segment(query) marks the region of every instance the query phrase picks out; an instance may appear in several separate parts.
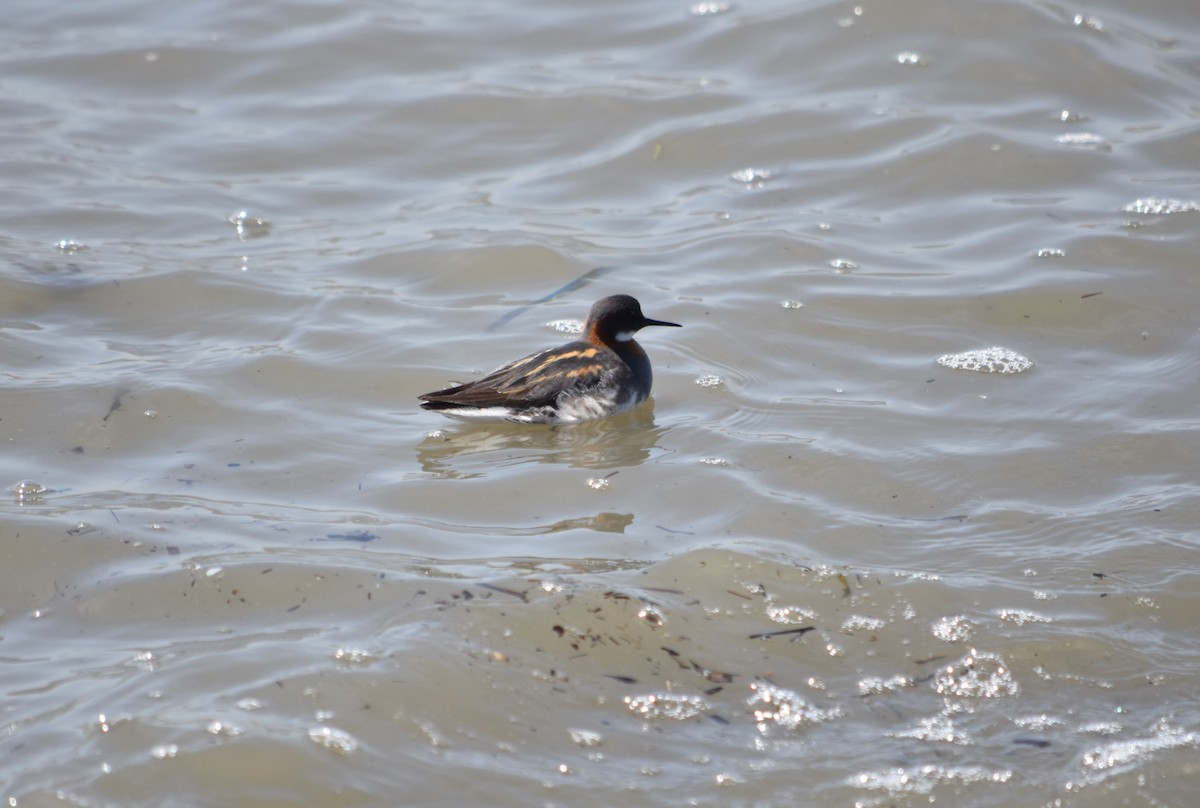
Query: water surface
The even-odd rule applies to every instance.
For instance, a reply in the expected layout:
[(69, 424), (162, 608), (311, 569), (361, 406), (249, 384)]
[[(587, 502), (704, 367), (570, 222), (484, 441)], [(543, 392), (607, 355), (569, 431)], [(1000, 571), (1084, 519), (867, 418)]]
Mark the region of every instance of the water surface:
[[(1157, 806), (1190, 804), (1198, 773), (1197, 372), (1197, 175), (1200, 20), (1187, 4), (993, 2), (645, 4), (198, 3), (182, 6), (99, 0), (85, 9), (21, 0), (11, 7), (3, 39), (0, 308), (0, 794), (13, 806), (218, 804), (765, 805)], [(416, 396), (567, 339), (560, 321), (582, 318), (595, 298), (618, 292), (638, 296), (649, 316), (685, 324), (642, 339), (656, 369), (653, 401), (617, 418), (564, 428), (458, 424), (417, 409)], [(938, 357), (998, 345), (1033, 361), (1016, 375), (946, 368)]]

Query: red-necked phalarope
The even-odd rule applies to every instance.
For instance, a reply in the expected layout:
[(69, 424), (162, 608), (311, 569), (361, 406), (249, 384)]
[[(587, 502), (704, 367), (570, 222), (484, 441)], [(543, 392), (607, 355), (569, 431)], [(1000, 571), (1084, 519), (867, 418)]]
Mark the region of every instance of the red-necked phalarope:
[(592, 307), (580, 339), (557, 348), (541, 351), (510, 363), (476, 381), (421, 395), (422, 407), (452, 417), (469, 420), (497, 420), (530, 423), (564, 423), (604, 417), (633, 408), (648, 397), (652, 383), (651, 365), (645, 351), (633, 338), (637, 331), (647, 326), (681, 327), (677, 323), (646, 319), (637, 300), (629, 295), (613, 295), (597, 301)]

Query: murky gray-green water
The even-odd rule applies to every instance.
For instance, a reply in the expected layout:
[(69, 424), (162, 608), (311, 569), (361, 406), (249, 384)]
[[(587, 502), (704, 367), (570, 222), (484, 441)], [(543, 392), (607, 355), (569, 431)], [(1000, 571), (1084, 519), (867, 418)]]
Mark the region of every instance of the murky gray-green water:
[[(95, 0), (86, 4), (12, 1), (0, 37), (0, 571), (0, 796), (9, 806), (526, 805), (1190, 806), (1200, 783), (1200, 383), (1200, 8), (1189, 2), (964, 2), (490, 3)], [(685, 324), (643, 334), (657, 374), (652, 403), (617, 418), (569, 427), (458, 424), (417, 409), (415, 396), (567, 339), (556, 322), (581, 318), (596, 298), (619, 291), (639, 297), (648, 315)], [(938, 365), (938, 357), (995, 346), (1033, 360), (1021, 374), (984, 373)]]

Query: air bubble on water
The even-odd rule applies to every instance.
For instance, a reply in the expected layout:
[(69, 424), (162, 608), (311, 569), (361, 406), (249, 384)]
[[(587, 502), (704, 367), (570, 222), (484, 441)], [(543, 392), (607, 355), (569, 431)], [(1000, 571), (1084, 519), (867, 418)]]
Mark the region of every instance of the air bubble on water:
[(700, 463), (707, 465), (724, 467), (729, 465), (725, 459), (716, 457), (706, 457), (701, 459)]
[(584, 327), (584, 323), (576, 319), (562, 319), (549, 322), (545, 324), (545, 326), (562, 333), (573, 335), (582, 333)]
[(847, 259), (837, 258), (829, 262), (831, 267), (841, 274), (847, 273), (858, 268), (858, 265), (854, 262)]
[(988, 348), (978, 349), (955, 354), (943, 355), (936, 360), (938, 364), (951, 369), (975, 371), (984, 373), (1015, 374), (1025, 371), (1033, 367), (1033, 361), (1009, 349), (997, 345)]
[(206, 731), (214, 735), (226, 737), (235, 737), (240, 735), (244, 732), (239, 726), (217, 720), (211, 720), (206, 725)]
[(1052, 619), (1028, 610), (1016, 609), (1000, 609), (997, 616), (1003, 621), (1011, 623), (1017, 626), (1023, 626), (1030, 623), (1050, 623)]
[(738, 182), (744, 183), (749, 187), (761, 187), (772, 175), (771, 170), (763, 168), (748, 167), (731, 172), (731, 178)]
[(347, 732), (330, 727), (323, 726), (310, 729), (308, 733), (309, 739), (321, 746), (337, 754), (348, 755), (356, 751), (359, 745), (357, 740)]
[(607, 490), (610, 486), (610, 480), (606, 478), (590, 478), (585, 482), (589, 488), (600, 491)]
[(1086, 116), (1080, 113), (1070, 110), (1064, 109), (1059, 112), (1058, 118), (1060, 122), (1067, 123), (1076, 123), (1088, 120)]
[(841, 17), (837, 21), (839, 27), (847, 28), (851, 26), (856, 22), (856, 18), (863, 16), (863, 8), (860, 6), (855, 6), (852, 11), (852, 16)]
[(1128, 770), (1140, 763), (1154, 759), (1160, 751), (1179, 748), (1195, 749), (1198, 744), (1197, 734), (1171, 726), (1164, 717), (1159, 720), (1152, 734), (1148, 737), (1126, 739), (1118, 740), (1098, 746), (1083, 754), (1081, 763), (1085, 771), (1092, 773)]
[(666, 620), (666, 616), (663, 610), (655, 604), (647, 603), (642, 606), (638, 613), (638, 618), (654, 626), (660, 626), (664, 624)]
[(88, 245), (73, 239), (63, 239), (56, 243), (57, 249), (64, 254), (69, 255), (73, 255), (79, 252), (89, 249)]
[(845, 633), (852, 634), (859, 631), (878, 631), (886, 626), (886, 621), (876, 618), (860, 615), (851, 615), (844, 620), (841, 629)]
[(910, 768), (896, 767), (873, 772), (864, 772), (847, 778), (848, 785), (893, 794), (930, 794), (938, 786), (957, 785), (960, 789), (970, 784), (987, 782), (1004, 783), (1012, 779), (1014, 773), (1010, 770), (996, 770), (974, 765), (962, 766), (939, 764), (925, 764)]
[(914, 683), (911, 677), (898, 674), (888, 678), (873, 676), (866, 676), (858, 682), (858, 691), (861, 696), (888, 694), (893, 693), (901, 689), (912, 687)]
[(803, 308), (803, 302), (796, 300), (784, 300), (780, 302), (781, 307), (785, 309), (798, 309)]
[(571, 741), (576, 744), (583, 747), (592, 747), (599, 746), (603, 741), (602, 735), (598, 732), (592, 730), (572, 728), (568, 728), (567, 732)]
[(140, 651), (134, 655), (133, 661), (136, 666), (142, 670), (150, 672), (158, 670), (160, 663), (158, 655), (152, 651)]
[(1041, 248), (1035, 253), (1035, 257), (1040, 258), (1058, 258), (1065, 257), (1066, 254), (1064, 250), (1056, 248)]
[(143, 412), (144, 416), (150, 419), (156, 418), (158, 414), (156, 410), (148, 409)]
[(1052, 716), (1046, 713), (1040, 713), (1026, 716), (1018, 716), (1012, 719), (1015, 725), (1024, 729), (1036, 731), (1044, 731), (1050, 728), (1063, 725), (1064, 721), (1060, 718)]
[(228, 217), (228, 221), (235, 226), (238, 239), (244, 241), (250, 238), (257, 238), (269, 235), (272, 224), (264, 217), (253, 214), (246, 210), (241, 210)]
[(777, 606), (773, 605), (765, 607), (765, 615), (774, 622), (786, 625), (796, 625), (812, 621), (817, 618), (817, 613), (810, 609), (798, 606)]
[(701, 696), (677, 693), (663, 692), (634, 696), (625, 696), (624, 702), (632, 712), (647, 719), (684, 720), (692, 718), (711, 708)]
[(917, 52), (905, 51), (896, 55), (895, 59), (897, 63), (903, 66), (910, 66), (923, 67), (929, 64), (928, 60), (924, 56)]
[(1183, 200), (1171, 198), (1155, 198), (1139, 198), (1123, 207), (1122, 211), (1142, 214), (1163, 215), (1185, 212), (1193, 212), (1200, 211), (1200, 204), (1192, 200)]
[(1093, 16), (1088, 16), (1081, 14), (1076, 14), (1073, 18), (1073, 26), (1078, 27), (1085, 28), (1099, 32), (1104, 30), (1104, 23), (1099, 19)]
[(818, 707), (802, 697), (799, 693), (785, 688), (763, 683), (754, 683), (749, 686), (754, 694), (747, 699), (747, 704), (751, 709), (758, 731), (763, 734), (768, 734), (774, 729), (795, 730), (841, 717), (841, 710), (837, 708), (824, 709)]
[(689, 7), (688, 12), (691, 16), (711, 16), (726, 13), (731, 10), (732, 4), (728, 2), (700, 2)]
[(37, 482), (30, 480), (22, 480), (10, 489), (16, 495), (16, 500), (20, 503), (29, 503), (40, 502), (48, 489), (43, 485)]
[(885, 732), (887, 736), (900, 739), (911, 739), (932, 742), (952, 743), (962, 745), (968, 745), (972, 743), (971, 736), (955, 727), (952, 720), (947, 715), (937, 715), (920, 719), (918, 726), (910, 729)]
[(236, 702), (236, 706), (240, 709), (247, 712), (261, 710), (264, 705), (260, 700), (250, 697), (240, 699)]
[(375, 655), (367, 651), (360, 649), (337, 648), (333, 655), (334, 661), (340, 665), (347, 666), (364, 666), (373, 663), (376, 659)]
[(1124, 731), (1124, 725), (1118, 722), (1104, 721), (1098, 721), (1085, 724), (1079, 727), (1079, 732), (1084, 733), (1102, 735), (1116, 735)]
[(931, 628), (931, 632), (935, 638), (944, 642), (951, 643), (965, 642), (971, 639), (975, 632), (976, 624), (971, 618), (960, 615), (954, 616), (944, 616), (935, 621)]
[(174, 758), (178, 756), (179, 748), (177, 744), (166, 744), (156, 746), (150, 751), (153, 757), (160, 760)]
[(1067, 133), (1055, 137), (1055, 142), (1059, 144), (1077, 148), (1102, 151), (1110, 151), (1112, 146), (1101, 136), (1093, 133), (1081, 132), (1079, 133)]
[(936, 674), (933, 682), (935, 690), (941, 695), (965, 698), (993, 698), (1018, 695), (1021, 688), (1002, 658), (993, 652), (972, 651), (956, 662), (945, 667)]
[(706, 374), (699, 377), (695, 380), (696, 384), (702, 387), (712, 389), (724, 386), (724, 381), (720, 376), (713, 374)]

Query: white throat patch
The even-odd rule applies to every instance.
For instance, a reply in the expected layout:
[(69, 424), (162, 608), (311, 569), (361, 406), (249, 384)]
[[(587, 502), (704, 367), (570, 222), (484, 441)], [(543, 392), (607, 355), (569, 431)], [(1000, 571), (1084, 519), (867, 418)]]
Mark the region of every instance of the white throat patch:
[(632, 331), (624, 331), (614, 334), (614, 339), (619, 342), (627, 342), (633, 340), (634, 336), (636, 332)]

